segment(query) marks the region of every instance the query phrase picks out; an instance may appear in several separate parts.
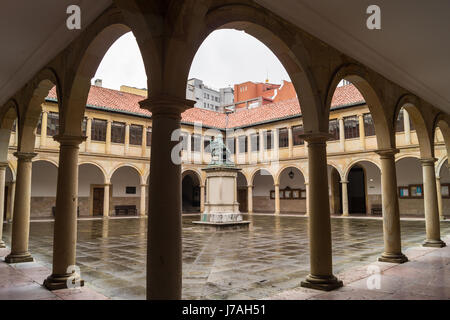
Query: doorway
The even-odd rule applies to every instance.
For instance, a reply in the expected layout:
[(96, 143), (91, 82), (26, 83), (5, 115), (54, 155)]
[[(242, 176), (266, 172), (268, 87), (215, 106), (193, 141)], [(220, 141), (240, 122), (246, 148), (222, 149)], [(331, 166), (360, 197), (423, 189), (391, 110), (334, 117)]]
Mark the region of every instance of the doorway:
[(366, 214), (366, 194), (365, 173), (363, 168), (356, 165), (350, 171), (348, 177), (348, 196), (349, 214)]
[(6, 221), (7, 209), (8, 197), (9, 195), (8, 190), (8, 186), (5, 186), (4, 193), (4, 202), (3, 207), (4, 205), (3, 221)]
[(94, 187), (93, 190), (93, 209), (92, 207), (93, 216), (103, 216), (104, 193), (104, 187)]
[(242, 189), (238, 189), (238, 194), (239, 210), (241, 213), (245, 213), (248, 212), (248, 203), (247, 199), (248, 195), (248, 192), (246, 188), (240, 188)]

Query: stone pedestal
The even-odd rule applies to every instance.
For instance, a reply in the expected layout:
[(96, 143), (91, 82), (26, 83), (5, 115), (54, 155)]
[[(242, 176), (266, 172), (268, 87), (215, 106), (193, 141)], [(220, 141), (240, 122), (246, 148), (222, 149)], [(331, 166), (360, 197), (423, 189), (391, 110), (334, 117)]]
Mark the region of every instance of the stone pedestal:
[(230, 229), (239, 229), (248, 228), (250, 222), (243, 220), (242, 215), (239, 210), (239, 204), (237, 201), (237, 174), (240, 169), (233, 166), (219, 165), (215, 166), (210, 166), (204, 169), (207, 175), (207, 193), (204, 212), (201, 215), (201, 220), (192, 222), (201, 226), (205, 229), (217, 230)]

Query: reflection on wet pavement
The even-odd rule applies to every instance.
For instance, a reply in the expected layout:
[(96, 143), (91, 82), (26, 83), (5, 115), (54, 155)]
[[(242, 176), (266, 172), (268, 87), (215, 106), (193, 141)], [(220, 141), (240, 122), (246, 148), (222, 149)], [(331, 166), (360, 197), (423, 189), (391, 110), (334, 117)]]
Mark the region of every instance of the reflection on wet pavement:
[[(273, 295), (284, 290), (297, 287), (308, 273), (309, 267), (309, 256), (307, 227), (308, 219), (304, 217), (286, 216), (279, 217), (254, 215), (249, 217), (252, 222), (251, 230), (247, 231), (218, 232), (202, 231), (190, 223), (199, 217), (183, 216), (183, 299), (257, 299)], [(90, 287), (113, 299), (145, 299), (145, 278), (147, 218), (131, 218), (129, 219), (79, 220), (78, 227), (77, 262), (81, 270), (82, 276)], [(355, 266), (374, 262), (383, 251), (382, 221), (366, 219), (332, 219), (334, 274)], [(53, 222), (32, 222), (30, 233), (30, 251), (34, 257), (51, 269), (53, 233)], [(425, 236), (425, 221), (401, 221), (403, 249), (421, 244)], [(450, 222), (441, 222), (442, 235), (450, 233)], [(9, 246), (11, 224), (6, 224), (4, 239)]]

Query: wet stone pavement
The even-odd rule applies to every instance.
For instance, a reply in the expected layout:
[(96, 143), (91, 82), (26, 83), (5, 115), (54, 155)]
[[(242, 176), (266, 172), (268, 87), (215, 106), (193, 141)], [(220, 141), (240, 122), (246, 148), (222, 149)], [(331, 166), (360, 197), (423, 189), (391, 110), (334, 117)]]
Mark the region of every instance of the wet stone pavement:
[[(249, 231), (214, 232), (202, 231), (190, 223), (199, 216), (183, 216), (183, 299), (259, 299), (272, 296), (282, 291), (296, 288), (308, 273), (309, 267), (308, 228), (308, 219), (304, 217), (286, 216), (277, 217), (273, 216), (254, 215), (247, 218), (253, 222)], [(146, 228), (147, 218), (127, 218), (129, 219), (79, 220), (78, 227), (77, 262), (87, 286), (113, 299), (145, 299)], [(348, 219), (334, 218), (332, 222), (333, 252), (334, 273), (338, 274), (352, 267), (368, 264), (377, 260), (383, 249), (382, 221), (369, 219)], [(32, 222), (30, 230), (30, 251), (35, 258), (50, 269), (52, 258), (53, 222)], [(420, 245), (425, 236), (425, 221), (401, 221), (403, 249)], [(450, 234), (450, 221), (441, 222), (442, 236)], [(5, 224), (4, 239), (9, 247), (11, 224)]]

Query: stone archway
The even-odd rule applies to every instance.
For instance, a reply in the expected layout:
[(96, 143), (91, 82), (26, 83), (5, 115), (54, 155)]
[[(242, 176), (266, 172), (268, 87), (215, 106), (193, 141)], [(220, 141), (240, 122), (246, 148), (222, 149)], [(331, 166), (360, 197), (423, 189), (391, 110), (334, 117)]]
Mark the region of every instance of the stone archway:
[(79, 165), (78, 180), (78, 196), (79, 216), (104, 216), (104, 204), (105, 174), (101, 167), (95, 164), (89, 163), (83, 163)]
[(268, 170), (264, 169), (258, 169), (253, 175), (252, 183), (253, 187), (252, 199), (253, 207), (253, 212), (268, 213), (273, 213), (275, 210), (274, 185), (274, 180), (272, 174)]
[(279, 185), (280, 201), (280, 213), (298, 213), (305, 214), (307, 209), (306, 206), (306, 191), (305, 178), (303, 174), (299, 168), (292, 166), (288, 166), (281, 171), (278, 178)]
[(404, 157), (396, 161), (396, 169), (399, 203), (399, 207), (400, 215), (424, 217), (424, 195), (423, 182), (422, 167), (419, 159), (414, 157)]
[(187, 170), (183, 172), (182, 185), (182, 213), (200, 213), (201, 198), (200, 191), (201, 193), (200, 183), (200, 179), (197, 173), (191, 170)]
[(56, 202), (56, 194), (58, 167), (52, 162), (45, 160), (37, 160), (32, 163), (31, 191), (30, 210), (30, 218), (45, 218), (54, 217)]
[(141, 182), (141, 176), (137, 169), (131, 166), (121, 166), (116, 168), (112, 174), (110, 180), (110, 192), (111, 196), (110, 201), (110, 214), (117, 216), (126, 215), (124, 216), (143, 214), (140, 212), (141, 190), (140, 186)]

